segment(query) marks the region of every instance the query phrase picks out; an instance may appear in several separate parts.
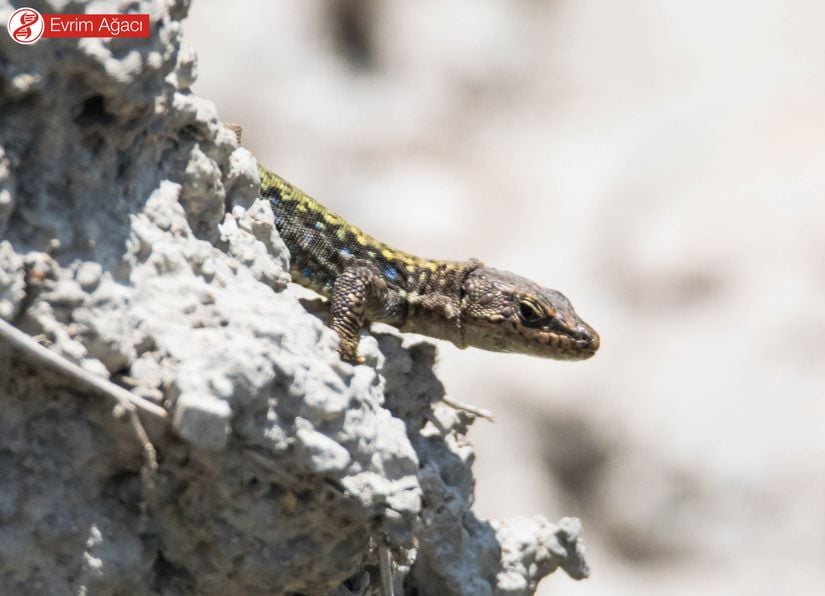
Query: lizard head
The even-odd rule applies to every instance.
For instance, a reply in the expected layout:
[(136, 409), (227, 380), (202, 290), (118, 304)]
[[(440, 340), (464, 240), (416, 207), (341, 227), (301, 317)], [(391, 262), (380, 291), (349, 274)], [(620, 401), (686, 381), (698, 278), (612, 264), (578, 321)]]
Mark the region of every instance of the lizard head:
[(470, 271), (463, 283), (461, 304), (463, 341), (465, 345), (498, 352), (511, 352), (562, 360), (579, 360), (589, 358), (598, 350), (600, 342), (598, 334), (576, 314), (569, 300), (560, 292), (542, 287), (527, 279), (511, 273), (482, 266)]

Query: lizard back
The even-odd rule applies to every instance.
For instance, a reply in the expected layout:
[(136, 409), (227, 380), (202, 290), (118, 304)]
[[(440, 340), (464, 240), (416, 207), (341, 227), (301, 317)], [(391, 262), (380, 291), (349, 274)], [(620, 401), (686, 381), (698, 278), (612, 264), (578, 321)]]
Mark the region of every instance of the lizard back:
[(368, 261), (376, 266), (387, 283), (403, 293), (426, 287), (433, 277), (441, 277), (452, 263), (419, 258), (405, 252), (394, 249), (365, 233), (319, 203), (301, 190), (271, 171), (259, 165), (262, 197), (269, 199), (274, 214), (276, 226), (290, 253), (292, 280), (330, 298), (335, 280), (343, 269), (345, 259), (352, 258)]

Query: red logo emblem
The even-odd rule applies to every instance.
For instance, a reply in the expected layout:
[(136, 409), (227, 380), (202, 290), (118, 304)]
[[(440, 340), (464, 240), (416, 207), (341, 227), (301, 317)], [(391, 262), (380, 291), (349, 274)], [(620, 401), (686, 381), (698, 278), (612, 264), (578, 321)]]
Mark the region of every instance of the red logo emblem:
[(31, 8), (23, 7), (15, 11), (9, 19), (7, 29), (10, 37), (19, 44), (28, 45), (35, 43), (42, 37), (45, 29), (45, 21), (42, 15), (37, 11)]

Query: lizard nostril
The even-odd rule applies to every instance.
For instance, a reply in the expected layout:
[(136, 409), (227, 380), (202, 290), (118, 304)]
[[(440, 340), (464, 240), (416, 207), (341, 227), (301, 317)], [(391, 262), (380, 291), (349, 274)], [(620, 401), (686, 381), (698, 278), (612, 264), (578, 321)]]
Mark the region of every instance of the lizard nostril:
[(599, 348), (600, 342), (599, 335), (590, 327), (584, 323), (579, 323), (576, 328), (576, 338), (579, 342), (584, 344), (589, 348), (595, 351)]

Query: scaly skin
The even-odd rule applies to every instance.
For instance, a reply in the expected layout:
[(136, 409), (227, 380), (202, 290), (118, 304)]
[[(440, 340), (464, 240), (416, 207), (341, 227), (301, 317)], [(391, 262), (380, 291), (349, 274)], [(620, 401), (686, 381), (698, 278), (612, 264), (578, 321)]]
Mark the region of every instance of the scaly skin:
[(600, 342), (598, 334), (577, 315), (568, 299), (556, 290), (544, 288), (521, 276), (487, 267), (477, 260), (455, 262), (423, 259), (391, 248), (356, 228), (274, 173), (260, 166), (261, 196), (269, 200), (275, 215), (275, 223), (290, 252), (292, 280), (329, 298), (332, 324), (340, 339), (339, 354), (349, 362), (364, 362), (357, 353), (360, 329), (370, 321), (389, 323), (401, 330), (450, 341), (461, 348), (471, 346), (491, 351), (519, 353), (554, 359), (577, 360), (589, 358), (597, 351)]

